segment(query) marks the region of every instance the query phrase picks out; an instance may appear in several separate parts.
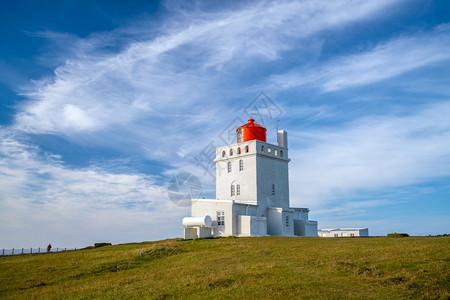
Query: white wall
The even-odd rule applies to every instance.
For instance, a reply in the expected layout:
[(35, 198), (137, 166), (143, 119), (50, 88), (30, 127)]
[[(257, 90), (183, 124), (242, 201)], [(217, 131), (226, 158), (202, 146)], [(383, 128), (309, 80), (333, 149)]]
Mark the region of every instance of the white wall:
[(294, 214), (294, 218), (298, 220), (302, 220), (304, 221), (308, 220), (309, 209), (307, 208), (291, 208), (295, 210)]
[(305, 226), (305, 236), (315, 237), (319, 236), (318, 235), (317, 221), (315, 221), (307, 220)]
[(369, 236), (368, 232), (368, 228), (346, 228), (344, 229), (333, 229), (327, 230), (323, 229), (323, 230), (318, 232), (318, 235), (322, 237), (347, 237), (356, 236), (354, 237), (361, 236)]
[(238, 215), (237, 234), (240, 236), (251, 236), (251, 216)]
[[(249, 142), (241, 143), (218, 148), (216, 150), (216, 199), (232, 199), (237, 201), (248, 202), (252, 201), (256, 203), (257, 183), (256, 168), (257, 170), (255, 157), (256, 149), (256, 141), (251, 141)], [(240, 195), (231, 196), (231, 186), (232, 182), (236, 186), (238, 183), (240, 186)], [(243, 160), (243, 170), (239, 171), (239, 161)], [(228, 173), (228, 162), (230, 162), (232, 167), (232, 171)], [(249, 145), (249, 152), (245, 154), (245, 147)], [(230, 149), (233, 149), (233, 155), (230, 157)], [(241, 154), (238, 154), (238, 148), (241, 147)], [(222, 151), (225, 151), (225, 157), (222, 157)]]
[(263, 236), (267, 235), (267, 218), (265, 217), (258, 217), (252, 216), (251, 219), (251, 232), (252, 236)]
[[(258, 183), (257, 190), (258, 204), (264, 204), (268, 207), (276, 207), (289, 208), (289, 192), (288, 159), (274, 156), (274, 150), (273, 145), (257, 141), (257, 151), (259, 155), (256, 156), (257, 173)], [(272, 185), (275, 185), (275, 195), (272, 195)], [(260, 151), (262, 146), (264, 146), (264, 152)], [(270, 154), (267, 150), (272, 146)]]
[(268, 208), (267, 210), (268, 214), (267, 219), (267, 233), (270, 235), (278, 235), (278, 236), (282, 235), (282, 219), (281, 221), (282, 215), (282, 208)]
[[(266, 214), (266, 207), (278, 207), (289, 208), (289, 201), (288, 150), (279, 146), (256, 140), (225, 146), (216, 149), (216, 198), (220, 200), (223, 199), (232, 199), (238, 202), (255, 202), (260, 206), (258, 215), (262, 216)], [(240, 185), (240, 195), (231, 196), (231, 185)], [(243, 160), (243, 171), (239, 170), (239, 160)], [(230, 162), (232, 167), (232, 171), (228, 173), (228, 162)], [(275, 184), (275, 195), (272, 195), (272, 185)], [(249, 148), (249, 153), (244, 152), (247, 145)], [(238, 148), (241, 148), (241, 154), (238, 154)], [(234, 155), (229, 155), (232, 148)], [(283, 157), (279, 156), (283, 150)], [(225, 156), (221, 157), (224, 150)]]
[(184, 239), (197, 239), (198, 237), (198, 232), (197, 228), (191, 227), (185, 227), (184, 230)]
[[(193, 199), (191, 206), (191, 216), (200, 216), (209, 215), (213, 222), (213, 236), (226, 236), (233, 235), (237, 220), (233, 219), (232, 209), (232, 201), (222, 201), (214, 199)], [(224, 211), (225, 222), (225, 226), (217, 226), (217, 211)]]
[[(294, 234), (294, 212), (290, 211), (283, 211), (281, 220), (282, 222), (281, 226), (282, 230), (282, 235), (285, 236), (293, 236)], [(288, 222), (286, 222), (287, 220), (288, 217)]]

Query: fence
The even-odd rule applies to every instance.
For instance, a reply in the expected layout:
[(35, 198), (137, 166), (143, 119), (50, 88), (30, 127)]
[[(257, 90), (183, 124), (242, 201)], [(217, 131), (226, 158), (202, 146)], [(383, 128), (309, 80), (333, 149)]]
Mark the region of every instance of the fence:
[[(46, 248), (47, 247), (40, 248), (42, 247), (38, 247), (36, 248), (20, 248), (4, 249), (0, 250), (0, 256), (9, 255), (30, 254), (46, 253), (48, 252)], [(52, 248), (50, 252), (58, 252), (69, 251), (78, 250), (75, 248), (62, 248), (56, 247), (58, 248)]]

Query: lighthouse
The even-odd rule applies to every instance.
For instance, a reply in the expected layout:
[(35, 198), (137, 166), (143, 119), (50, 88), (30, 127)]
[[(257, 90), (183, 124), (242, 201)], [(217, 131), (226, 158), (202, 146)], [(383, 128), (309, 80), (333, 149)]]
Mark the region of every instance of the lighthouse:
[(233, 236), (263, 236), (267, 235), (286, 236), (318, 236), (317, 229), (317, 222), (308, 219), (309, 208), (291, 208), (289, 200), (289, 173), (288, 166), (289, 162), (287, 132), (283, 130), (277, 131), (277, 145), (267, 143), (266, 138), (267, 129), (255, 123), (254, 119), (249, 119), (247, 124), (242, 125), (236, 129), (236, 144), (216, 148), (216, 199), (192, 199), (191, 206), (191, 216), (183, 219), (184, 235), (185, 239), (192, 239), (204, 237)]

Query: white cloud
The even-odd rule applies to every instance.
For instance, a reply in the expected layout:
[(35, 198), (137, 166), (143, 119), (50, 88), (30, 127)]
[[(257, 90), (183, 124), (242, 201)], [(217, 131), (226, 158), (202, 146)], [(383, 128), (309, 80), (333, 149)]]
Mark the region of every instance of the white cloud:
[[(168, 198), (165, 186), (158, 185), (151, 176), (138, 173), (113, 173), (94, 167), (79, 169), (68, 169), (53, 156), (43, 159), (39, 149), (28, 145), (18, 137), (6, 132), (2, 129), (0, 143), (0, 218), (2, 222), (0, 244), (7, 246), (29, 247), (29, 245), (44, 245), (49, 239), (64, 246), (86, 246), (86, 242), (94, 242), (109, 236), (109, 241), (116, 243), (135, 240), (152, 240), (168, 236), (181, 236), (181, 229), (175, 226), (188, 211), (173, 204)], [(65, 228), (70, 235), (60, 235)], [(166, 228), (163, 233), (157, 229), (162, 227)]]
[[(111, 172), (99, 165), (76, 169), (65, 166), (60, 152), (44, 154), (37, 148), (20, 139), (21, 134), (55, 134), (81, 145), (110, 147), (123, 153), (140, 156), (174, 168), (200, 174), (203, 183), (212, 180), (200, 167), (194, 172), (192, 156), (203, 150), (246, 105), (258, 91), (242, 86), (242, 82), (258, 73), (261, 65), (270, 67), (289, 50), (310, 52), (299, 45), (326, 30), (335, 32), (355, 22), (373, 19), (393, 5), (393, 1), (322, 1), (251, 3), (238, 11), (202, 12), (182, 12), (144, 30), (149, 23), (136, 23), (127, 28), (105, 33), (96, 33), (85, 39), (47, 32), (45, 36), (56, 41), (63, 40), (52, 64), (64, 57), (64, 64), (56, 68), (54, 76), (36, 81), (22, 92), (29, 99), (19, 107), (14, 126), (2, 129), (0, 145), (0, 220), (9, 226), (0, 229), (1, 242), (11, 243), (28, 240), (30, 245), (45, 244), (57, 235), (61, 245), (69, 246), (104, 240), (114, 242), (135, 241), (181, 235), (180, 219), (189, 211), (173, 205), (167, 198), (165, 187), (146, 174)], [(318, 129), (304, 134), (290, 133), (291, 155), (291, 191), (293, 206), (306, 204), (325, 213), (340, 213), (339, 208), (326, 212), (323, 205), (348, 195), (353, 196), (360, 191), (411, 184), (439, 176), (448, 176), (449, 125), (447, 117), (450, 110), (447, 104), (441, 104), (405, 117), (390, 116), (361, 118), (343, 128)], [(448, 59), (448, 28), (444, 26), (431, 32), (398, 38), (379, 45), (370, 51), (333, 60), (318, 68), (306, 82), (299, 81), (297, 73), (275, 77), (284, 88), (309, 83), (328, 91), (376, 82), (427, 65)], [(286, 113), (308, 118), (311, 122), (335, 115), (333, 106), (293, 106), (286, 104)], [(379, 205), (389, 205), (389, 200), (366, 199), (362, 202), (343, 204), (346, 209), (355, 212)], [(304, 149), (295, 144), (295, 140), (307, 141), (310, 148)], [(256, 84), (267, 81), (266, 75), (262, 74), (255, 77)], [(315, 41), (315, 51), (320, 52), (323, 43)], [(116, 45), (115, 51), (105, 50), (105, 45)], [(177, 172), (173, 170), (163, 170), (164, 176)], [(401, 54), (404, 47), (409, 50), (408, 55)]]
[[(146, 33), (139, 27), (147, 23), (137, 23), (127, 30), (119, 29), (110, 33), (97, 33), (83, 40), (64, 34), (64, 42), (74, 54), (64, 65), (57, 68), (54, 77), (37, 82), (23, 93), (30, 100), (22, 105), (16, 117), (16, 128), (29, 133), (46, 133), (62, 135), (83, 143), (88, 138), (95, 143), (109, 142), (130, 144), (134, 141), (145, 141), (149, 144), (159, 146), (153, 150), (168, 159), (166, 149), (172, 149), (194, 132), (199, 135), (198, 125), (209, 123), (210, 116), (215, 116), (219, 124), (225, 124), (234, 118), (235, 111), (229, 109), (229, 98), (244, 97), (243, 93), (253, 96), (232, 82), (237, 70), (244, 73), (247, 68), (257, 66), (259, 62), (279, 59), (283, 51), (291, 48), (293, 40), (303, 39), (323, 30), (334, 30), (358, 20), (374, 17), (385, 8), (392, 5), (392, 1), (361, 2), (327, 2), (305, 1), (301, 2), (267, 2), (249, 5), (238, 11), (196, 12), (182, 16), (175, 22), (176, 15), (165, 21), (163, 26), (151, 29)], [(125, 31), (128, 44), (115, 53), (105, 51), (101, 42), (110, 44), (123, 38)], [(138, 42), (130, 37), (133, 28), (137, 28), (141, 36)], [(60, 40), (61, 35), (45, 32), (44, 37)], [(130, 146), (138, 149), (147, 147), (139, 142)], [(210, 138), (205, 133), (200, 139)], [(107, 141), (102, 137), (109, 135)]]
[(409, 36), (401, 36), (380, 44), (369, 51), (335, 58), (319, 67), (315, 66), (313, 70), (308, 70), (292, 71), (286, 74), (274, 75), (272, 79), (275, 83), (283, 88), (289, 88), (308, 85), (318, 86), (325, 91), (335, 91), (351, 87), (371, 84), (377, 82), (398, 76), (407, 72), (429, 65), (450, 60), (450, 26), (446, 24), (439, 26), (430, 32), (422, 32)]
[[(357, 119), (342, 127), (334, 128), (329, 127), (302, 133), (294, 133), (290, 135), (291, 147), (297, 150), (291, 152), (291, 193), (294, 203), (301, 204), (306, 204), (314, 208), (323, 208), (339, 199), (339, 204), (334, 204), (345, 208), (349, 202), (359, 197), (361, 192), (366, 193), (372, 191), (388, 190), (397, 187), (426, 182), (441, 177), (450, 176), (450, 118), (450, 102), (443, 102), (430, 105), (413, 114), (401, 116), (370, 116)], [(296, 145), (294, 141), (302, 141), (303, 147)]]

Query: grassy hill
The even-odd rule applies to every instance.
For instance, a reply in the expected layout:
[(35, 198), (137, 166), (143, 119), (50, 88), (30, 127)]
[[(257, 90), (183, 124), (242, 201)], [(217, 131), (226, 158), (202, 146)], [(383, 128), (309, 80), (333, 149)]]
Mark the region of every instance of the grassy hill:
[(420, 298), (435, 298), (450, 299), (450, 237), (364, 238), (316, 238), (260, 237), (256, 238), (226, 238), (185, 241), (180, 239), (120, 245), (58, 253), (24, 255), (0, 257), (0, 299), (19, 298), (68, 298), (72, 299), (107, 298), (219, 298), (223, 299), (236, 298), (357, 298), (361, 299)]

